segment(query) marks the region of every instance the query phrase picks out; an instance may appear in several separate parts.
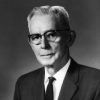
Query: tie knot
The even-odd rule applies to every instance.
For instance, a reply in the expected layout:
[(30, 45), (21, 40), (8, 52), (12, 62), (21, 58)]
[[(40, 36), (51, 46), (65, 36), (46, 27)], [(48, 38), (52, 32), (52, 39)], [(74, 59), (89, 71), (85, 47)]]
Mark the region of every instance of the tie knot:
[(54, 77), (49, 77), (49, 83), (51, 83), (52, 84), (55, 79)]

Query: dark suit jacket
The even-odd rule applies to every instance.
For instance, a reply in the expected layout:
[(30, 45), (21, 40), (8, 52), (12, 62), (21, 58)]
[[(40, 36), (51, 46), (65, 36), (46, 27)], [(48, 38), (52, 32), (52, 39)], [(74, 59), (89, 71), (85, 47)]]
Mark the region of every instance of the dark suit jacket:
[[(64, 81), (60, 92), (59, 99), (60, 100), (100, 100), (100, 71), (94, 68), (87, 67), (76, 63), (74, 60), (72, 60)], [(14, 98), (14, 100), (44, 100), (44, 68), (41, 68), (39, 69), (24, 75), (20, 77), (16, 83)]]

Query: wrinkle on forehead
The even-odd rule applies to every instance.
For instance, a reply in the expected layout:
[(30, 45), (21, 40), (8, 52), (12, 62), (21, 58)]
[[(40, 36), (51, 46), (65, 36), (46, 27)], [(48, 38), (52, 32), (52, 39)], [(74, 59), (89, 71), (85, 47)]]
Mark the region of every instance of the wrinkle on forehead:
[(37, 15), (35, 16), (31, 19), (29, 28), (30, 28), (31, 33), (38, 32), (44, 32), (50, 30), (55, 30), (56, 29), (58, 24), (57, 25), (57, 21), (54, 19), (55, 18), (49, 15), (45, 15), (39, 16), (41, 15)]

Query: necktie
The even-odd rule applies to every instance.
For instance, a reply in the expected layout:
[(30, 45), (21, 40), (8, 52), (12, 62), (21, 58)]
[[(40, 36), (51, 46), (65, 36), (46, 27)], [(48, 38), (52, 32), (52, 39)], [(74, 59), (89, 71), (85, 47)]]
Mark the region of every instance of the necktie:
[(53, 84), (52, 84), (55, 79), (54, 77), (49, 77), (49, 81), (45, 95), (45, 100), (53, 100)]

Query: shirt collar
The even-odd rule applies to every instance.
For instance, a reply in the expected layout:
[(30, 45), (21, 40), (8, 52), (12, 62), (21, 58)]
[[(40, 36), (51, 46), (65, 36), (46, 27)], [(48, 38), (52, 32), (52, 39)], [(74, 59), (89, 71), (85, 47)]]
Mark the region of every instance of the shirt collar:
[[(70, 58), (64, 67), (63, 67), (55, 74), (53, 76), (56, 80), (59, 79), (60, 80), (64, 79), (65, 76), (71, 62), (71, 60)], [(52, 76), (47, 72), (47, 68), (45, 66), (45, 76), (44, 83), (48, 82), (48, 77)]]

